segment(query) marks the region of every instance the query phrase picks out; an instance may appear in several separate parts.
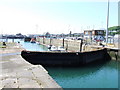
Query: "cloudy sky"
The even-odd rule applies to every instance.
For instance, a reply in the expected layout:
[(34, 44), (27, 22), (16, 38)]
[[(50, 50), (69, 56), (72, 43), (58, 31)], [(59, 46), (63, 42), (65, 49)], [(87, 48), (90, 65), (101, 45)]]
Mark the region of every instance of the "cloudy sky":
[[(95, 0), (50, 0), (0, 0), (0, 30), (2, 34), (14, 34), (18, 33), (27, 34), (43, 34), (44, 32), (57, 33), (68, 33), (71, 31), (74, 33), (79, 33), (86, 29), (96, 29), (105, 28), (107, 27), (106, 23), (107, 19), (107, 0), (100, 0), (96, 2)], [(118, 25), (118, 1), (120, 0), (110, 0), (110, 10), (109, 23), (109, 27)]]

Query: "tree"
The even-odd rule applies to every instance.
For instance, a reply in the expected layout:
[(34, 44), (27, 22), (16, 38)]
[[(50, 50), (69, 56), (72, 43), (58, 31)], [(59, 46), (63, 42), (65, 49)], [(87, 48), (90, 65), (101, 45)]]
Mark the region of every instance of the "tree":
[(110, 33), (110, 35), (120, 34), (120, 26), (112, 26), (114, 27), (109, 27), (108, 30)]

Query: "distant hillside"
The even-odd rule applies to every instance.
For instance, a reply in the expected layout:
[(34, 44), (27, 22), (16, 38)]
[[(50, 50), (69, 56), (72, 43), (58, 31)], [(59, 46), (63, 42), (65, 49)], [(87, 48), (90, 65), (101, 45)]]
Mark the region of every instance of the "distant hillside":
[(108, 29), (110, 33), (110, 35), (120, 34), (120, 26), (112, 26), (114, 27), (109, 27)]

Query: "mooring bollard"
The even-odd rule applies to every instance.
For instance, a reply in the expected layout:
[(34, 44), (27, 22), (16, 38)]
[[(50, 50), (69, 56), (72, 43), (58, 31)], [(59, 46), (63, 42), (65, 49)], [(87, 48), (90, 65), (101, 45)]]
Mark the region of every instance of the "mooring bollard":
[(6, 46), (6, 44), (7, 43), (3, 42), (3, 46)]

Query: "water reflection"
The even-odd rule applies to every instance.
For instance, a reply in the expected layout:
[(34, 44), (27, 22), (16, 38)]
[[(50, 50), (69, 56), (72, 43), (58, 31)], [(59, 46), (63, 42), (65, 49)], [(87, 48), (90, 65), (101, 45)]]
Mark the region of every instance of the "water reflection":
[(90, 63), (92, 64), (88, 64), (84, 66), (74, 67), (45, 67), (49, 72), (50, 70), (50, 73), (54, 72), (54, 75), (57, 77), (62, 77), (63, 79), (62, 75), (63, 73), (64, 77), (68, 77), (66, 78), (71, 77), (83, 76), (83, 77), (88, 75), (91, 74), (92, 74), (98, 71), (107, 63), (109, 62), (103, 62), (105, 63), (101, 62), (101, 63), (97, 64), (99, 63), (94, 64)]
[(59, 84), (64, 88), (117, 88), (118, 86), (118, 69), (117, 64), (119, 64), (115, 61), (110, 61), (103, 63), (91, 64), (86, 66), (78, 67), (73, 68), (75, 67), (68, 68), (66, 67), (59, 67), (55, 68), (49, 67), (50, 68), (46, 67), (45, 67), (48, 71), (49, 73), (57, 82)]

